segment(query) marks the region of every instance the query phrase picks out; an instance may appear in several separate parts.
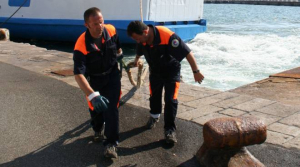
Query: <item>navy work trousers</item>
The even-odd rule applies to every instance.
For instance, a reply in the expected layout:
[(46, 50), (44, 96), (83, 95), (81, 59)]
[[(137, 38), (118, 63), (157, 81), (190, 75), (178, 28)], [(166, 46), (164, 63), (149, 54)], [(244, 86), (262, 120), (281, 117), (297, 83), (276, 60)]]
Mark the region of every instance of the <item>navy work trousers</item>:
[(111, 73), (105, 76), (97, 77), (90, 77), (89, 82), (94, 91), (99, 91), (101, 95), (108, 99), (109, 101), (108, 108), (105, 112), (98, 114), (94, 111), (92, 111), (89, 109), (91, 117), (91, 123), (92, 127), (95, 132), (99, 132), (101, 129), (105, 121), (105, 125), (104, 134), (107, 139), (105, 143), (105, 145), (109, 143), (112, 144), (117, 145), (119, 140), (119, 113), (118, 108), (121, 91), (121, 84), (120, 79), (119, 70), (116, 70)]
[(164, 99), (165, 103), (164, 112), (164, 129), (167, 130), (176, 130), (175, 120), (177, 113), (178, 102), (177, 98), (180, 80), (180, 73), (177, 74), (173, 76), (175, 77), (163, 77), (155, 75), (150, 75), (149, 80), (150, 78), (150, 113), (153, 114), (161, 114), (162, 112), (162, 97), (163, 87), (165, 90), (165, 94)]

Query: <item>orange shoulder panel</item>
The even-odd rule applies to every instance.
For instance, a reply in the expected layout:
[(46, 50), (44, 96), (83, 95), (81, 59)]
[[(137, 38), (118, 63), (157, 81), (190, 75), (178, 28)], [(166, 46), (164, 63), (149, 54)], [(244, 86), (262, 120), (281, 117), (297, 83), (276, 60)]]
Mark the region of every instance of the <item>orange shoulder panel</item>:
[(160, 45), (167, 45), (169, 42), (169, 40), (172, 34), (173, 36), (174, 32), (173, 32), (169, 29), (163, 26), (156, 26), (156, 27), (158, 30), (160, 34), (161, 41)]
[(85, 36), (86, 32), (82, 33), (84, 34), (81, 34), (76, 43), (75, 46), (74, 50), (77, 50), (81, 52), (85, 55), (86, 55), (88, 54), (85, 43)]
[(111, 37), (115, 35), (116, 34), (116, 30), (114, 26), (110, 24), (106, 24), (104, 25), (108, 32), (110, 36)]

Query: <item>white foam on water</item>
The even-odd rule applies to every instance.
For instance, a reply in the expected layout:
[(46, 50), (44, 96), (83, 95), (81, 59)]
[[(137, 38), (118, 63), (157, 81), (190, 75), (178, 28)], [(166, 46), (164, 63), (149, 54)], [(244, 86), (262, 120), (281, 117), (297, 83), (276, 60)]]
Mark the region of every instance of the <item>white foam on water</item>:
[[(194, 54), (198, 65), (205, 78), (202, 84), (202, 86), (225, 91), (266, 78), (270, 75), (297, 67), (300, 65), (300, 39), (298, 35), (281, 37), (276, 35), (262, 35), (264, 34), (250, 35), (224, 34), (212, 33), (202, 33), (197, 35), (195, 39), (188, 43), (188, 45)], [(192, 72), (188, 63), (185, 58), (182, 64), (182, 74), (184, 82), (195, 84)]]

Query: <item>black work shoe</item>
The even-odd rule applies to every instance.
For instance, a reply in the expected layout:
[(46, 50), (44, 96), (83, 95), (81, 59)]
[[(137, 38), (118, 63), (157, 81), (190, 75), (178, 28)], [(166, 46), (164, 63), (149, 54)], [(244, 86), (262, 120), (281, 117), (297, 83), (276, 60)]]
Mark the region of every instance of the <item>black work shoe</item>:
[(95, 132), (94, 137), (94, 142), (99, 142), (103, 140), (104, 140), (104, 126), (106, 125), (103, 125), (100, 131), (101, 132)]
[(150, 116), (150, 117), (146, 125), (147, 128), (150, 129), (154, 128), (157, 122), (159, 122), (159, 119), (158, 118), (154, 118)]
[(103, 140), (104, 140), (104, 135), (100, 132), (95, 132), (93, 140), (95, 141), (93, 142), (99, 142)]
[(165, 134), (166, 143), (171, 144), (177, 143), (176, 135), (175, 131), (171, 130), (167, 130), (166, 129)]
[(107, 158), (117, 158), (118, 156), (116, 151), (117, 151), (116, 147), (112, 144), (109, 144), (105, 146), (104, 152), (104, 156)]

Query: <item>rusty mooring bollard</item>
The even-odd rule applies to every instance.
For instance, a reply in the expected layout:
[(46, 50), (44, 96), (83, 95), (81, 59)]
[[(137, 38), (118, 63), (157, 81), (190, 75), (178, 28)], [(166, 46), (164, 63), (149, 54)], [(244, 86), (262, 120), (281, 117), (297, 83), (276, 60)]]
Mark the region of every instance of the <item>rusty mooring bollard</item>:
[(263, 143), (266, 139), (267, 135), (267, 129), (265, 124), (260, 120), (254, 117), (237, 117), (233, 118), (219, 118), (211, 120), (204, 124), (203, 130), (204, 142), (198, 151), (196, 156), (201, 165), (209, 167), (264, 167), (264, 165), (258, 160), (247, 150), (245, 146)]
[(0, 41), (4, 41), (9, 40), (9, 30), (8, 29), (0, 28)]

